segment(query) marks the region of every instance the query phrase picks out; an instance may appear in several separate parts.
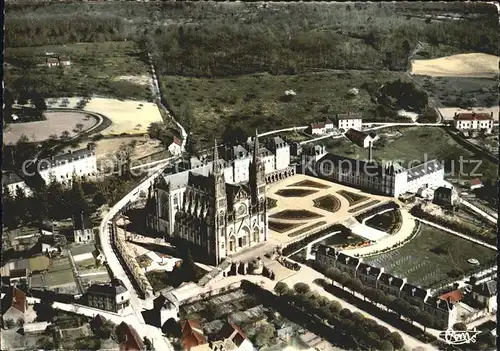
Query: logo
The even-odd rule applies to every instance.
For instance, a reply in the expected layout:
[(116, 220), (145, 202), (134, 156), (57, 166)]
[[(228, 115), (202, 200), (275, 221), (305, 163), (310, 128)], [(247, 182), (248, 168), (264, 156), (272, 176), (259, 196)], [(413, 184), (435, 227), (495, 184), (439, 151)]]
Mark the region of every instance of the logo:
[(444, 331), (440, 331), (440, 336), (447, 344), (452, 345), (458, 345), (474, 343), (476, 342), (476, 336), (481, 332), (474, 329), (469, 331), (455, 330), (451, 327)]

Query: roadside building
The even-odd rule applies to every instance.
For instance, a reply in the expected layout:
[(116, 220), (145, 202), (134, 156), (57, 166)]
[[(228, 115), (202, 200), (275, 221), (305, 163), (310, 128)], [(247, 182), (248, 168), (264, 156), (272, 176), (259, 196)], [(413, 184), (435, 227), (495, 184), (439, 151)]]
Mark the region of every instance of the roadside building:
[(62, 67), (66, 66), (70, 66), (71, 64), (70, 58), (67, 56), (60, 56), (59, 59), (59, 65)]
[(483, 187), (483, 184), (481, 180), (476, 178), (471, 180), (467, 183), (469, 190), (473, 190), (478, 189)]
[(7, 320), (11, 320), (16, 323), (21, 320), (25, 323), (25, 315), (27, 308), (27, 301), (25, 293), (21, 290), (15, 287), (11, 286), (7, 291), (4, 296), (2, 300), (1, 306), (2, 310), (2, 321), (5, 326)]
[(454, 187), (452, 186), (450, 187), (442, 186), (437, 188), (434, 192), (433, 202), (438, 205), (446, 207), (456, 206), (459, 202), (459, 198), (458, 193)]
[(356, 129), (350, 128), (345, 134), (346, 137), (352, 142), (358, 146), (364, 148), (369, 148), (373, 143), (379, 139), (378, 135), (372, 132), (368, 133), (363, 132)]
[(497, 312), (497, 280), (490, 280), (490, 281), (484, 282), (480, 284), (475, 285), (472, 290), (472, 296), (474, 300), (480, 303), (485, 305), (489, 313), (490, 312)]
[(46, 59), (46, 66), (50, 68), (59, 66), (59, 62), (58, 58), (52, 57), (50, 57)]
[(231, 322), (227, 322), (219, 333), (217, 339), (224, 340), (229, 340), (233, 342), (237, 347), (237, 351), (254, 351), (253, 345), (246, 335), (238, 326)]
[(44, 235), (42, 236), (41, 236), (39, 240), (40, 248), (40, 252), (43, 254), (47, 254), (49, 255), (56, 252), (59, 252), (59, 248), (54, 237), (55, 236)]
[(434, 317), (437, 325), (439, 328), (445, 330), (452, 326), (457, 322), (458, 314), (458, 309), (455, 303), (449, 299), (442, 299), (438, 297), (431, 297), (423, 304), (422, 309)]
[(337, 114), (335, 117), (336, 125), (338, 129), (342, 129), (348, 131), (346, 130), (350, 129), (362, 130), (362, 118), (360, 115), (356, 114), (346, 113), (348, 114)]
[(21, 189), (24, 193), (27, 196), (31, 195), (32, 192), (23, 179), (21, 178), (15, 173), (11, 171), (2, 171), (2, 184), (3, 188), (7, 188), (12, 196), (16, 196), (17, 189)]
[(28, 334), (41, 334), (45, 332), (48, 326), (52, 325), (51, 324), (51, 323), (46, 321), (44, 322), (39, 322), (27, 323), (23, 325), (23, 331), (25, 335)]
[(88, 243), (94, 241), (94, 234), (92, 228), (91, 220), (89, 215), (82, 210), (79, 214), (75, 214), (73, 218), (74, 232), (74, 243)]
[(123, 311), (130, 303), (130, 293), (121, 280), (115, 278), (108, 284), (92, 284), (87, 290), (87, 294), (88, 306), (108, 311), (119, 312)]
[(361, 259), (359, 258), (349, 256), (341, 252), (342, 253), (339, 253), (337, 257), (336, 266), (341, 272), (345, 272), (352, 276), (352, 277), (356, 277), (358, 267), (361, 262)]
[(28, 281), (29, 273), (29, 269), (25, 268), (21, 268), (19, 269), (13, 269), (9, 271), (10, 284), (14, 286), (23, 281), (26, 282)]
[(318, 245), (315, 255), (315, 260), (318, 265), (324, 269), (328, 269), (330, 267), (336, 267), (336, 262), (338, 253), (334, 248), (324, 245)]
[(358, 272), (358, 276), (362, 283), (364, 284), (375, 288), (377, 286), (377, 282), (384, 270), (383, 268), (374, 267), (369, 265), (365, 263), (360, 263), (360, 264), (357, 271)]
[(405, 283), (401, 291), (401, 297), (409, 301), (417, 302), (420, 306), (420, 308), (423, 308), (423, 304), (425, 303), (427, 299), (430, 295), (428, 289), (424, 289), (420, 287), (411, 284)]
[(182, 152), (182, 139), (181, 141), (178, 137), (174, 136), (172, 143), (168, 146), (168, 150), (173, 156), (177, 156), (181, 154)]
[(305, 131), (307, 133), (311, 135), (325, 135), (326, 133), (326, 127), (324, 123), (311, 123)]
[(43, 237), (43, 235), (50, 236), (54, 235), (55, 230), (54, 227), (54, 222), (45, 220), (41, 222), (39, 227), (40, 233)]
[(455, 129), (463, 132), (468, 131), (477, 131), (481, 130), (488, 134), (490, 134), (493, 128), (493, 112), (488, 113), (465, 112), (467, 113), (455, 113), (454, 118), (454, 125)]
[(159, 312), (160, 319), (159, 317), (160, 326), (162, 326), (171, 318), (178, 321), (179, 317), (178, 315), (179, 309), (179, 303), (176, 297), (172, 294), (167, 292), (166, 294), (161, 294), (156, 298), (153, 301), (154, 310)]
[(116, 331), (117, 336), (119, 344), (119, 351), (145, 351), (146, 349), (143, 341), (137, 332), (133, 327), (126, 323), (122, 322), (117, 326)]

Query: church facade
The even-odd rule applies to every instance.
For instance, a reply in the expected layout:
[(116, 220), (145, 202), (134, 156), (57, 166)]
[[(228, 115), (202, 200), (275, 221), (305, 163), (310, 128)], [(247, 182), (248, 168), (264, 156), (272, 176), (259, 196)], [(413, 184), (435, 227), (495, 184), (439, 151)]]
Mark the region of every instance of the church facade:
[[(217, 263), (240, 251), (267, 240), (266, 183), (266, 159), (257, 137), (252, 140), (252, 146), (247, 149), (240, 146), (221, 150), (230, 153), (219, 158), (219, 149), (214, 146), (214, 160), (206, 164), (201, 164), (186, 171), (159, 177), (150, 191), (148, 225), (152, 229), (164, 233), (166, 238), (177, 236), (198, 246)], [(267, 172), (277, 172), (274, 167)]]

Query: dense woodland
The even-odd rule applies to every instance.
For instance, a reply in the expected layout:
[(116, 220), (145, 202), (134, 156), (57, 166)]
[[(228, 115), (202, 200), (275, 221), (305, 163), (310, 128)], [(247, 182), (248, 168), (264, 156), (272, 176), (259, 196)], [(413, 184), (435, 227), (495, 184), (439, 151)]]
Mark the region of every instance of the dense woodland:
[[(267, 71), (272, 73), (291, 74), (317, 69), (380, 69), (403, 70), (407, 65), (407, 58), (417, 41), (438, 45), (452, 46), (457, 51), (475, 51), (498, 54), (497, 25), (496, 11), (484, 14), (488, 8), (474, 5), (458, 7), (450, 3), (449, 12), (465, 12), (469, 19), (454, 21), (426, 20), (417, 16), (425, 14), (417, 5), (388, 3), (380, 4), (358, 3), (354, 4), (302, 3), (287, 4), (221, 3), (168, 3), (107, 3), (12, 5), (6, 7), (6, 46), (12, 47), (128, 39), (138, 41), (153, 54), (162, 74), (200, 76), (224, 76)], [(436, 9), (436, 14), (446, 13), (442, 10)]]

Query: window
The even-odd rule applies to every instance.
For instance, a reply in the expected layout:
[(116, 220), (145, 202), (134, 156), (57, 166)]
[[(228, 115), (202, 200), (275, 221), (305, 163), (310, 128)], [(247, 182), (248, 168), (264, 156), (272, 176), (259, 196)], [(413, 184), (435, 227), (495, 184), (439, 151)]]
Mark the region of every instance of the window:
[(224, 249), (224, 242), (221, 242), (221, 249)]

